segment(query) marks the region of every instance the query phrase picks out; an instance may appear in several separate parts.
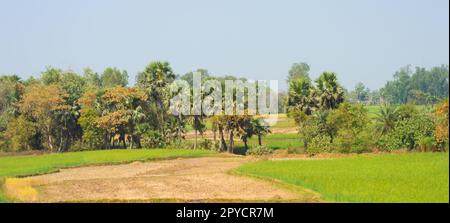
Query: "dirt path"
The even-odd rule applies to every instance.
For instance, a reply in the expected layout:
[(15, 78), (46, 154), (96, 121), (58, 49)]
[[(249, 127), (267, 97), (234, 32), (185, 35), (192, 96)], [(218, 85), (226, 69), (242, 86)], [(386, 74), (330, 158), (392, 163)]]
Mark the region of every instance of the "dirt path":
[(146, 162), (138, 162), (120, 165), (83, 167), (79, 168), (64, 169), (56, 173), (26, 178), (38, 192), (37, 198), (33, 201), (42, 202), (81, 201), (122, 201), (126, 200), (139, 201), (172, 201), (195, 202), (222, 201), (274, 201), (315, 202), (319, 201), (319, 197), (311, 192), (289, 190), (273, 183), (246, 177), (231, 175), (227, 172), (249, 160), (245, 158), (229, 157), (208, 157), (206, 158), (180, 159), (173, 160)]

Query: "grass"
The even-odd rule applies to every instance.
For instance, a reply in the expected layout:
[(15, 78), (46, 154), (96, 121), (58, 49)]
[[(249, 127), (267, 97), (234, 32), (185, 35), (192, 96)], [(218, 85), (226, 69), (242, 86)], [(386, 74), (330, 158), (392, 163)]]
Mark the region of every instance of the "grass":
[[(9, 177), (14, 177), (34, 175), (43, 174), (57, 171), (62, 168), (101, 164), (111, 164), (124, 163), (134, 161), (140, 161), (186, 157), (198, 157), (212, 155), (216, 153), (212, 151), (200, 150), (161, 149), (144, 149), (140, 150), (109, 150), (78, 152), (71, 152), (59, 154), (19, 156), (0, 157), (0, 187), (4, 181), (2, 178)], [(0, 190), (0, 201), (6, 202), (7, 200)]]
[(411, 154), (391, 154), (360, 156), (345, 158), (322, 160), (295, 160), (273, 161), (262, 161), (243, 165), (236, 170), (240, 174), (278, 180), (288, 184), (304, 187), (319, 192), (327, 201), (344, 202), (430, 202), (449, 203), (449, 153), (413, 153)]
[[(300, 139), (297, 133), (288, 133), (280, 134), (282, 133), (279, 134), (270, 134), (262, 137), (262, 144), (268, 147), (268, 148), (276, 150), (279, 149), (301, 148), (303, 147), (303, 143)], [(258, 145), (258, 139), (256, 135), (249, 140), (249, 147), (250, 147)], [(242, 146), (244, 145), (242, 141), (237, 141), (235, 146)]]

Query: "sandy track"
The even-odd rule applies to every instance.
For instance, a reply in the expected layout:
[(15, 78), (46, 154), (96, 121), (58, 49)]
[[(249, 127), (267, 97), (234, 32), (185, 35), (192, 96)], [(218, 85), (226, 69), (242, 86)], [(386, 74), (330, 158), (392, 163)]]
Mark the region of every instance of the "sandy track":
[(156, 201), (160, 200), (192, 202), (225, 201), (274, 201), (315, 202), (319, 201), (319, 197), (315, 194), (305, 191), (296, 191), (288, 190), (272, 183), (247, 177), (231, 175), (226, 172), (248, 161), (244, 158), (232, 157), (207, 157), (205, 158), (179, 159), (173, 160), (146, 162), (136, 162), (122, 165), (96, 166), (64, 169), (56, 173), (32, 177), (29, 177), (33, 187), (39, 191), (36, 202), (92, 201), (122, 201), (129, 200)]

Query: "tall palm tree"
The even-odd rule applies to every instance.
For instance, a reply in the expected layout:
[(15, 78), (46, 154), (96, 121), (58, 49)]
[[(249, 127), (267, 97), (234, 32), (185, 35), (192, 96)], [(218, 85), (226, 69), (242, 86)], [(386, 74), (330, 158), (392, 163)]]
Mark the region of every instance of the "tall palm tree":
[(308, 115), (312, 114), (312, 112), (317, 106), (317, 102), (314, 96), (314, 89), (310, 80), (305, 78), (296, 79), (291, 81), (289, 86), (288, 101), (288, 107), (289, 111), (301, 111)]
[(140, 73), (137, 78), (138, 86), (146, 88), (148, 92), (149, 97), (149, 101), (154, 103), (157, 109), (158, 127), (161, 133), (165, 138), (166, 132), (164, 126), (165, 114), (168, 110), (166, 104), (168, 100), (167, 97), (169, 89), (169, 84), (175, 80), (176, 76), (168, 62), (155, 61), (151, 63), (145, 68), (144, 72)]
[(334, 109), (338, 107), (340, 103), (344, 102), (344, 90), (338, 83), (336, 74), (332, 72), (324, 72), (316, 81), (317, 86), (316, 95), (317, 99), (319, 102), (320, 107), (327, 109)]

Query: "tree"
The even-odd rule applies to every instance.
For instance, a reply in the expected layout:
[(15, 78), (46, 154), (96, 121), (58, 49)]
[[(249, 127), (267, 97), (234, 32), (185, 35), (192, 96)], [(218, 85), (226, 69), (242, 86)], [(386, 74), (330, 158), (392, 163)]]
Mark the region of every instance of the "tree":
[(28, 120), (25, 116), (21, 115), (11, 121), (8, 125), (8, 127), (5, 133), (6, 137), (8, 137), (11, 141), (10, 147), (12, 151), (17, 151), (30, 150), (34, 148), (35, 144), (34, 140), (38, 131), (38, 126), (34, 123)]
[(122, 71), (116, 68), (107, 67), (103, 73), (100, 78), (101, 80), (102, 86), (105, 88), (110, 88), (118, 86), (124, 87), (128, 85), (128, 73), (124, 70)]
[(130, 88), (118, 86), (118, 87), (108, 89), (102, 96), (101, 99), (102, 104), (101, 106), (103, 111), (101, 116), (97, 119), (96, 123), (98, 127), (109, 133), (110, 141), (117, 133), (119, 136), (119, 141), (123, 143), (123, 147), (126, 147), (127, 134), (129, 136), (130, 148), (135, 146), (139, 148), (141, 146), (140, 141), (140, 132), (137, 131), (137, 125), (144, 121), (146, 117), (143, 108), (148, 98), (146, 93), (140, 89), (136, 88)]
[(380, 111), (377, 115), (375, 119), (376, 121), (378, 131), (383, 135), (386, 134), (394, 129), (398, 118), (397, 109), (393, 106), (386, 104), (382, 106), (381, 107)]
[(82, 96), (78, 101), (81, 106), (80, 112), (80, 116), (77, 123), (81, 126), (82, 132), (82, 140), (83, 144), (90, 148), (100, 149), (109, 147), (109, 141), (107, 133), (104, 129), (97, 127), (96, 121), (101, 117), (101, 111), (99, 111), (98, 99), (98, 95), (97, 89), (93, 88), (93, 86), (88, 86), (88, 87)]
[(287, 106), (289, 112), (294, 112), (299, 111), (303, 112), (308, 115), (311, 115), (313, 111), (317, 106), (317, 101), (315, 97), (315, 91), (314, 87), (309, 79), (304, 78), (300, 78), (291, 81), (289, 87)]
[(165, 138), (167, 133), (166, 130), (165, 121), (167, 114), (169, 110), (169, 99), (170, 93), (169, 84), (175, 80), (175, 75), (170, 66), (169, 62), (163, 62), (157, 61), (151, 63), (146, 67), (144, 71), (139, 74), (137, 80), (137, 85), (142, 88), (146, 90), (148, 97), (149, 102), (153, 104), (154, 112), (156, 115), (155, 125), (155, 129), (158, 129), (161, 135)]
[(57, 123), (55, 113), (59, 111), (66, 111), (71, 108), (65, 102), (64, 98), (68, 95), (63, 91), (56, 85), (49, 85), (45, 86), (39, 85), (32, 85), (27, 88), (20, 102), (19, 107), (20, 112), (25, 115), (30, 119), (35, 121), (38, 125), (40, 130), (43, 134), (47, 143), (49, 149), (53, 151), (55, 143), (54, 139), (55, 137), (55, 132), (59, 132), (60, 127)]
[(359, 102), (364, 102), (368, 100), (369, 99), (369, 95), (370, 91), (362, 82), (359, 82), (355, 87), (354, 92), (353, 90), (352, 95), (354, 95), (355, 99)]
[(338, 107), (340, 103), (344, 102), (344, 91), (337, 81), (337, 77), (335, 73), (331, 72), (323, 72), (320, 76), (316, 81), (317, 90), (316, 91), (317, 98), (319, 102), (319, 106), (326, 109), (334, 109)]
[(358, 147), (356, 151), (361, 151), (366, 150), (368, 146), (367, 143), (367, 139), (361, 139), (368, 135), (362, 135), (369, 123), (368, 113), (364, 106), (360, 104), (352, 104), (345, 102), (340, 105), (337, 109), (330, 111), (330, 113), (327, 117), (326, 123), (329, 129), (333, 129), (333, 134), (329, 134), (330, 138), (332, 139), (331, 143), (333, 143), (333, 139), (337, 138), (336, 139), (337, 147), (340, 151), (345, 152), (349, 152)]
[(441, 99), (448, 97), (449, 81), (449, 72), (448, 65), (443, 65), (435, 67), (428, 70), (417, 66), (414, 71), (410, 65), (402, 68), (394, 74), (394, 80), (388, 81), (384, 87), (381, 90), (382, 95), (388, 102), (396, 104), (404, 104), (411, 101), (418, 104), (425, 104), (434, 103)]
[(41, 78), (42, 82), (46, 85), (57, 84), (61, 82), (62, 76), (62, 70), (60, 69), (49, 67), (48, 67), (45, 69), (47, 70), (42, 73)]
[(97, 88), (101, 87), (102, 83), (102, 81), (99, 75), (90, 68), (85, 68), (83, 71), (83, 78), (86, 84), (87, 85), (93, 87), (97, 87)]
[(193, 115), (192, 118), (192, 126), (194, 130), (195, 134), (194, 150), (195, 149), (197, 148), (197, 140), (198, 134), (199, 132), (202, 136), (206, 126), (205, 125), (203, 122), (203, 116), (201, 115)]
[(266, 135), (267, 134), (271, 133), (270, 127), (266, 125), (263, 124), (261, 119), (252, 119), (252, 123), (251, 123), (253, 135), (254, 134), (258, 136), (258, 145), (261, 146), (262, 146), (262, 136)]
[(289, 73), (287, 81), (288, 83), (292, 83), (290, 82), (297, 79), (310, 79), (309, 75), (310, 67), (307, 63), (302, 62), (300, 63), (294, 63), (289, 71)]

